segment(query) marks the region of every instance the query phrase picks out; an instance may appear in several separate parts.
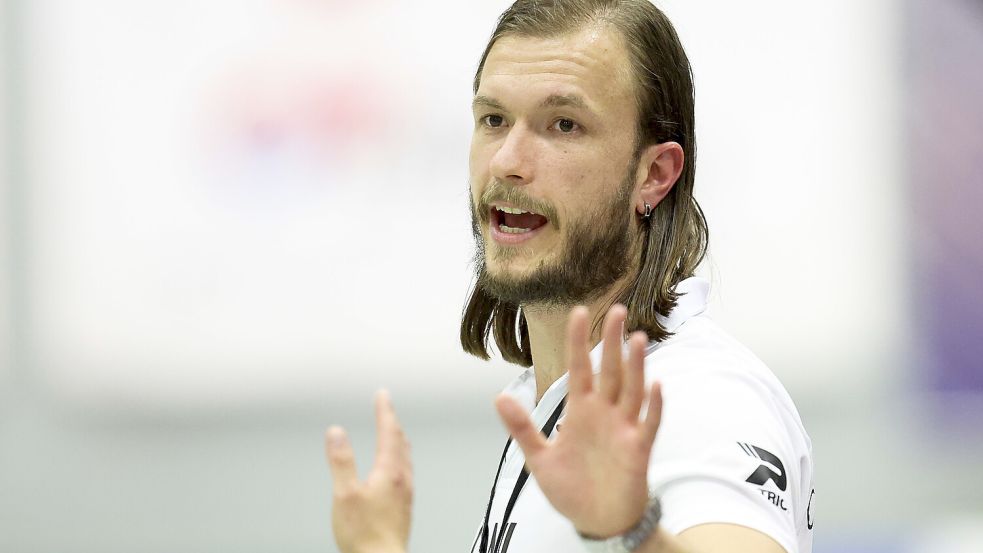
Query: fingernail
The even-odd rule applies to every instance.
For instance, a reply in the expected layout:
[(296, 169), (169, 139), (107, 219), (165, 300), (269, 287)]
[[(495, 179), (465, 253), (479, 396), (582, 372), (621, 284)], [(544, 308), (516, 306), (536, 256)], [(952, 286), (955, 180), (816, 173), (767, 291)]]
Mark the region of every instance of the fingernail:
[(332, 426), (328, 432), (328, 439), (330, 447), (339, 447), (344, 446), (347, 442), (347, 438), (343, 428), (336, 426)]
[(391, 402), (390, 401), (390, 397), (387, 389), (382, 388), (377, 391), (377, 398), (378, 398), (387, 403)]

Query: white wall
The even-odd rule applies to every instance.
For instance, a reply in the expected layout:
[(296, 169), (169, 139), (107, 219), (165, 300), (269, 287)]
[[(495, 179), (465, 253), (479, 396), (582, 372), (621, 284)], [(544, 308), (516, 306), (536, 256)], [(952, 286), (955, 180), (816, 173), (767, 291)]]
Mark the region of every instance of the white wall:
[[(10, 294), (10, 273), (11, 261), (9, 257), (11, 228), (8, 212), (9, 180), (9, 156), (7, 139), (8, 131), (9, 80), (8, 73), (8, 44), (0, 35), (0, 398), (6, 395), (8, 380), (10, 373), (11, 347)], [(0, 13), (0, 31), (10, 28), (2, 13)]]
[(668, 0), (662, 4), (678, 28), (694, 67), (697, 89), (698, 168), (697, 189), (709, 219), (717, 317), (766, 361), (798, 395), (812, 394), (826, 400), (845, 393), (863, 394), (883, 385), (898, 366), (907, 317), (902, 216), (905, 183), (900, 168), (902, 142), (899, 117), (901, 5), (893, 1), (784, 2), (777, 0), (741, 2), (691, 2)]
[[(457, 319), (468, 287), (471, 249), (466, 206), (469, 80), (496, 15), (508, 2), (414, 4), (389, 0), (365, 3), (223, 2), (196, 3), (44, 0), (28, 4), (33, 145), (32, 221), (35, 255), (33, 350), (50, 387), (72, 402), (169, 406), (245, 403), (259, 399), (341, 398), (385, 384), (417, 398), (472, 393), (482, 398), (508, 378), (510, 368), (491, 369), (458, 352)], [(698, 90), (698, 194), (710, 219), (714, 314), (772, 365), (797, 395), (863, 394), (883, 384), (903, 336), (902, 244), (892, 238), (901, 226), (898, 165), (896, 6), (892, 1), (800, 3), (758, 0), (744, 3), (663, 1), (691, 56)]]
[(248, 402), (260, 397), (349, 397), (353, 388), (386, 385), (445, 395), (483, 378), (497, 388), (501, 376), (482, 369), (455, 346), (458, 316), (467, 290), (471, 249), (466, 203), (471, 73), (499, 6), (449, 2), (421, 7), (394, 1), (352, 4), (210, 2), (205, 5), (103, 0), (96, 3), (35, 2), (28, 5), (35, 63), (29, 78), (37, 94), (31, 116), (36, 132), (34, 225), (37, 253), (35, 350), (51, 388), (75, 402), (164, 404)]

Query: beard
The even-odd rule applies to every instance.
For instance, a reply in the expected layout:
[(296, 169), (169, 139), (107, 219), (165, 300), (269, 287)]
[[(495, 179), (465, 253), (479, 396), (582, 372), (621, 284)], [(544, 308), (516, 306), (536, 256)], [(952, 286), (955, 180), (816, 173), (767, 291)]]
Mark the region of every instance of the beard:
[[(562, 251), (552, 260), (544, 260), (526, 275), (512, 276), (505, 267), (499, 274), (490, 274), (487, 264), (487, 251), (480, 227), (488, 225), (489, 193), (482, 196), (478, 213), (471, 201), (472, 226), (476, 247), (474, 260), (477, 276), (477, 287), (500, 301), (518, 306), (534, 304), (550, 307), (570, 306), (589, 303), (609, 290), (630, 269), (629, 254), (632, 242), (630, 206), (637, 161), (630, 166), (619, 188), (609, 200), (565, 223)], [(518, 247), (496, 247), (495, 260), (505, 263), (522, 253)], [(499, 197), (512, 199), (523, 195), (514, 188), (502, 192), (500, 185), (493, 184), (489, 190), (493, 196), (497, 185)], [(542, 209), (555, 213), (550, 207), (539, 204)], [(549, 224), (560, 230), (551, 217)]]

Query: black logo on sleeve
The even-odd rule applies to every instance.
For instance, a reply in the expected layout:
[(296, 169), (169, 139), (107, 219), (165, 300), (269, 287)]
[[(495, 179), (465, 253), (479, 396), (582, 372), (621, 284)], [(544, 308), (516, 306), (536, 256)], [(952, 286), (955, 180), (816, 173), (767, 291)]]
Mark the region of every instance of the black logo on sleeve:
[(815, 489), (813, 489), (810, 494), (810, 496), (807, 508), (807, 525), (809, 530), (812, 530), (814, 526), (814, 521), (812, 513), (812, 506), (813, 498), (815, 494)]
[[(737, 443), (746, 454), (761, 461), (761, 465), (747, 478), (746, 482), (760, 486), (766, 485), (769, 480), (773, 481), (780, 491), (784, 492), (787, 488), (787, 479), (784, 466), (780, 459), (770, 452), (759, 447), (739, 442)], [(764, 498), (784, 511), (788, 510), (781, 495), (763, 487), (759, 489)]]
[[(747, 478), (746, 482), (758, 485), (765, 485), (768, 480), (772, 480), (781, 491), (786, 491), (787, 487), (787, 481), (784, 466), (780, 459), (770, 452), (759, 447), (738, 442), (742, 449), (750, 456), (755, 457), (764, 462)], [(778, 469), (776, 473), (774, 469)]]

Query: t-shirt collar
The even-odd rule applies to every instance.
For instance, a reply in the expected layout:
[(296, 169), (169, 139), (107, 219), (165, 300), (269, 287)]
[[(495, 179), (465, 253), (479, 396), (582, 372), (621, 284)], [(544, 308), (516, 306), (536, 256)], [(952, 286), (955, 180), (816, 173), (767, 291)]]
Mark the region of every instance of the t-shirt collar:
[[(679, 294), (676, 306), (667, 317), (658, 316), (658, 320), (668, 331), (673, 332), (689, 319), (706, 311), (710, 283), (703, 277), (690, 277), (678, 283), (674, 290)], [(536, 385), (533, 368), (528, 368), (507, 386), (504, 392), (514, 397), (530, 411), (543, 417), (548, 416), (535, 410)], [(541, 404), (554, 405), (566, 394), (566, 387), (569, 373), (564, 373), (545, 393)], [(603, 344), (599, 343), (589, 354), (595, 374), (600, 372)], [(661, 344), (653, 341), (647, 346), (646, 355), (658, 348)], [(540, 426), (545, 420), (537, 422)], [(623, 341), (623, 348), (628, 345)]]
[[(658, 314), (657, 319), (667, 331), (674, 332), (687, 320), (704, 312), (707, 307), (709, 292), (709, 281), (702, 277), (691, 277), (679, 282), (673, 290), (679, 294), (676, 306), (667, 317)], [(590, 353), (593, 370), (595, 374), (600, 372), (600, 364), (603, 348), (603, 343), (598, 343)], [(646, 355), (658, 348), (660, 343), (651, 340), (646, 349)], [(623, 342), (623, 347), (627, 347), (627, 342)]]

